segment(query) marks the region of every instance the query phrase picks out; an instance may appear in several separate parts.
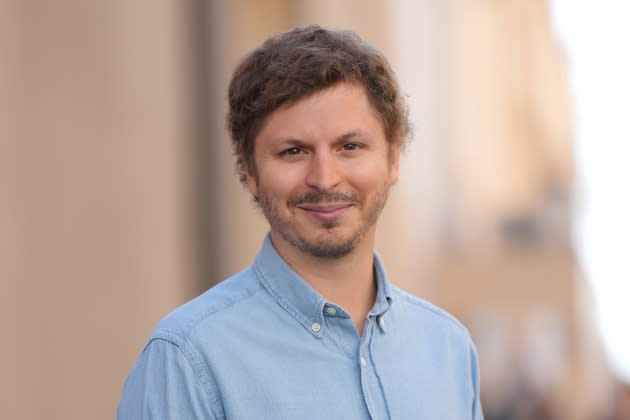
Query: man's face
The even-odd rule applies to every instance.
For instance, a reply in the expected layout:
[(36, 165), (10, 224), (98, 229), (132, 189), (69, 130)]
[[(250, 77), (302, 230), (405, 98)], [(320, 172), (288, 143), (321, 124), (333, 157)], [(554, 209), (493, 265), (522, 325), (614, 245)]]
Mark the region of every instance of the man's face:
[(270, 224), (272, 240), (278, 248), (290, 246), (304, 254), (321, 258), (339, 258), (348, 254), (364, 239), (373, 241), (376, 221), (386, 201), (390, 187), (398, 178), (398, 149), (390, 153), (382, 125), (362, 88), (354, 84), (340, 83), (290, 105), (279, 108), (267, 117), (255, 141), (254, 164), (248, 175), (248, 189), (258, 200), (264, 214)]

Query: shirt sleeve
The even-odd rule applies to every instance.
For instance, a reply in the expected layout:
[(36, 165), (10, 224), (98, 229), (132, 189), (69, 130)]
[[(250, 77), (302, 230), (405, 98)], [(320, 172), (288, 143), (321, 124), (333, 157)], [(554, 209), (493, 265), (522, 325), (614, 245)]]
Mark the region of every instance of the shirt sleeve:
[(178, 345), (163, 339), (153, 339), (146, 347), (126, 380), (122, 397), (117, 410), (117, 420), (177, 419), (200, 419), (217, 420), (211, 408), (209, 396), (193, 365)]

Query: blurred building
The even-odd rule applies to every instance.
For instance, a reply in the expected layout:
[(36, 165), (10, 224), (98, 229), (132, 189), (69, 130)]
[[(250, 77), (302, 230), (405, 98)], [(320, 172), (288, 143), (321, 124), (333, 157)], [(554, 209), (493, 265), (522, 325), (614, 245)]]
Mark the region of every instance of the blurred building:
[(250, 263), (267, 226), (234, 174), (230, 145), (224, 126), (226, 87), (232, 70), (242, 54), (273, 33), (309, 23), (354, 30), (389, 56), (409, 100), (415, 135), (379, 229), (378, 247), (396, 284), (446, 308), (464, 322), (475, 337), (481, 362), (484, 405), (487, 419), (603, 419), (614, 405), (612, 385), (591, 320), (589, 291), (583, 283), (569, 241), (573, 172), (570, 107), (564, 56), (551, 31), (545, 0), (468, 1), (444, 0), (338, 1), (278, 0), (110, 2), (61, 1), (51, 5), (5, 0), (0, 18), (0, 48), (3, 65), (0, 71), (0, 206), (2, 305), (1, 327), (10, 337), (2, 349), (3, 376), (0, 386), (4, 419), (111, 419), (125, 379), (154, 324), (170, 310)]

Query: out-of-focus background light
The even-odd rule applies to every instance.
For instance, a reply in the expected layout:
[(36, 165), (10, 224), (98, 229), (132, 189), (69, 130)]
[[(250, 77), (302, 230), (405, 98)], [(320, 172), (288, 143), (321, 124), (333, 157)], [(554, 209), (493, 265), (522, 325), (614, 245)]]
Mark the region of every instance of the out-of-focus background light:
[(575, 244), (586, 278), (590, 282), (595, 303), (597, 322), (614, 373), (630, 384), (630, 254), (628, 243), (630, 236), (630, 190), (626, 184), (630, 179), (630, 57), (627, 44), (630, 37), (630, 6), (627, 2), (611, 1), (598, 2), (554, 0), (550, 4), (555, 28), (566, 50), (573, 99), (575, 155), (578, 170), (575, 196), (576, 216), (574, 230)]

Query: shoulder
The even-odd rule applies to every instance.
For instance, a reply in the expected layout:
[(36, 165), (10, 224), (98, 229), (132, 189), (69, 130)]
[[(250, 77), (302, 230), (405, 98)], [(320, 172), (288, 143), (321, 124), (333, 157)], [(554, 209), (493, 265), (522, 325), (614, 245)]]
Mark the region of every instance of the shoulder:
[(464, 325), (452, 315), (443, 309), (423, 299), (413, 295), (397, 287), (392, 285), (392, 295), (399, 305), (403, 307), (404, 312), (409, 320), (426, 328), (434, 327), (444, 332), (458, 336), (461, 340), (470, 341), (470, 336), (468, 331)]
[(169, 341), (181, 345), (191, 339), (199, 329), (211, 324), (213, 320), (228, 311), (232, 312), (246, 309), (248, 303), (255, 299), (264, 290), (253, 271), (250, 267), (230, 277), (188, 302), (177, 308), (160, 321), (150, 337), (149, 342), (158, 339)]
[(190, 418), (221, 418), (216, 415), (223, 412), (217, 386), (206, 359), (209, 343), (214, 343), (229, 326), (224, 322), (227, 317), (234, 317), (238, 318), (255, 311), (251, 303), (265, 296), (264, 290), (254, 273), (249, 268), (218, 284), (204, 293), (174, 310), (158, 323), (145, 345), (137, 361), (127, 378), (118, 411), (118, 418), (147, 418), (146, 407), (161, 418), (179, 418), (182, 412), (191, 413)]

